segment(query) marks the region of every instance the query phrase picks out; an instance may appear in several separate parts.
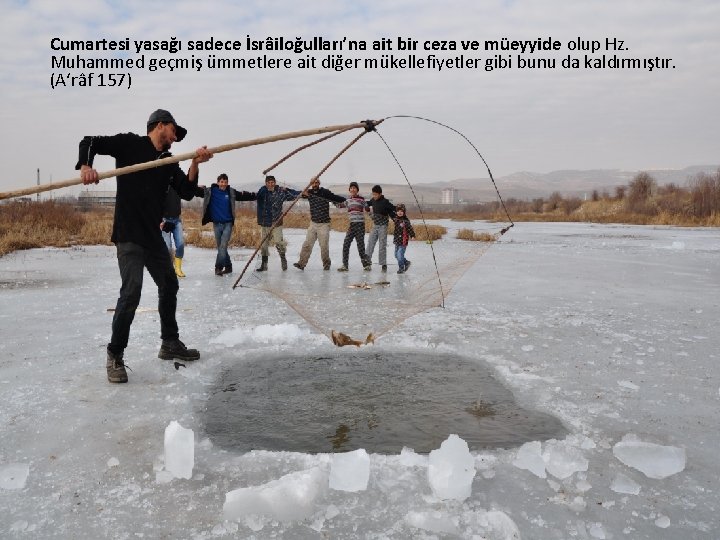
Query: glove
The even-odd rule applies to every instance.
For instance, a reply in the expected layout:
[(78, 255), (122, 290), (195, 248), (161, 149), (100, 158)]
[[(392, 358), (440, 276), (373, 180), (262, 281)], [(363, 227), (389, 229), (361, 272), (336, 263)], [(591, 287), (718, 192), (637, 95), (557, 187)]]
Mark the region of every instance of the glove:
[(166, 221), (164, 221), (162, 227), (162, 231), (166, 233), (170, 233), (174, 231), (175, 227), (175, 223)]

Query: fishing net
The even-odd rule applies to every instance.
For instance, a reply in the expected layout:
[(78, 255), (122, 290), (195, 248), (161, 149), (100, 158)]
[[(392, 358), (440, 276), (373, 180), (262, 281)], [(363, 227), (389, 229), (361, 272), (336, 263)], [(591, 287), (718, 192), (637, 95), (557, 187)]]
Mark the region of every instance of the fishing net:
[[(350, 246), (349, 272), (336, 272), (342, 261), (343, 232), (331, 233), (331, 258), (336, 266), (330, 271), (323, 270), (317, 243), (313, 249), (313, 255), (303, 272), (291, 268), (285, 273), (276, 265), (274, 270), (258, 271), (257, 265), (252, 265), (252, 256), (234, 286), (263, 290), (283, 300), (315, 329), (331, 338), (337, 346), (367, 344), (399, 325), (407, 318), (430, 309), (444, 307), (445, 300), (455, 284), (478, 260), (499, 236), (511, 226), (474, 222), (462, 229), (451, 220), (426, 220), (424, 210), (403, 167), (384, 138), (379, 135), (398, 166), (412, 194), (412, 201), (404, 201), (417, 238), (409, 243), (405, 256), (409, 263), (407, 271), (399, 273), (395, 257), (391, 222), (387, 245), (387, 271), (383, 271), (376, 262), (370, 270), (364, 269), (355, 244)], [(376, 130), (377, 123), (366, 121), (366, 130), (344, 147), (318, 174), (318, 178), (345, 152), (364, 135)], [(337, 135), (332, 134), (295, 150), (263, 172), (265, 174), (302, 150)], [(298, 254), (302, 241), (296, 241), (298, 245), (290, 247), (287, 254), (290, 263)], [(420, 118), (454, 131), (467, 141), (484, 163), (483, 158), (472, 143), (458, 131), (433, 121)], [(502, 210), (504, 205), (488, 167), (488, 172)], [(370, 230), (371, 220), (366, 218), (366, 232)], [(369, 185), (365, 185), (365, 196), (369, 199)], [(377, 246), (372, 259), (378, 259)], [(269, 256), (276, 256), (272, 249)]]
[[(491, 245), (489, 241), (467, 241), (454, 238), (457, 231), (451, 226), (441, 239), (432, 241), (414, 240), (409, 243), (405, 256), (411, 262), (407, 271), (401, 274), (396, 273), (399, 267), (393, 255), (393, 237), (388, 237), (387, 271), (383, 272), (377, 261), (377, 246), (373, 258), (375, 262), (370, 271), (363, 270), (355, 245), (351, 246), (349, 270), (345, 273), (336, 271), (342, 260), (341, 254), (343, 233), (331, 233), (330, 250), (333, 266), (329, 271), (324, 271), (317, 244), (306, 268), (302, 272), (292, 266), (293, 257), (298, 255), (300, 241), (292, 242), (288, 248), (289, 268), (287, 272), (281, 271), (277, 255), (271, 250), (270, 255), (271, 263), (268, 271), (258, 272), (254, 266), (240, 281), (241, 286), (265, 291), (281, 299), (318, 331), (328, 336), (338, 345), (359, 345), (371, 342), (399, 325), (410, 316), (435, 308), (442, 308), (451, 289)], [(416, 222), (414, 227), (418, 236), (423, 236), (424, 223)], [(427, 226), (433, 230), (440, 226), (432, 223)]]

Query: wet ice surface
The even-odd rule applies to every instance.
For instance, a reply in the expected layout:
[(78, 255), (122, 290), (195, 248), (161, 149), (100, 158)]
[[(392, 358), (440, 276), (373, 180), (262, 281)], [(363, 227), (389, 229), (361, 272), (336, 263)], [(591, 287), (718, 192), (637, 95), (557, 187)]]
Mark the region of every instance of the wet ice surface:
[(224, 370), (208, 401), (205, 416), (205, 431), (214, 443), (222, 448), (246, 451), (255, 449), (303, 452), (345, 452), (362, 448), (369, 452), (398, 454), (405, 445), (422, 454), (437, 448), (451, 434), (458, 434), (475, 450), (496, 447), (509, 448), (528, 441), (565, 437), (566, 431), (560, 421), (548, 414), (521, 408), (516, 403), (511, 393), (492, 376), (491, 368), (479, 360), (469, 360), (444, 353), (385, 353), (367, 349), (361, 352), (346, 351), (320, 356), (259, 356)]
[[(413, 316), (366, 351), (399, 354), (449, 354), (489, 364), (521, 407), (558, 416), (570, 433), (560, 440), (539, 441), (519, 456), (520, 448), (472, 450), (476, 470), (470, 496), (462, 501), (437, 497), (428, 480), (428, 461), (408, 451), (388, 455), (371, 453), (367, 489), (355, 492), (330, 489), (331, 454), (228, 450), (214, 444), (204, 427), (205, 409), (222, 371), (264, 355), (269, 363), (282, 354), (318, 356), (356, 354), (333, 346), (281, 302), (258, 290), (230, 290), (230, 281), (212, 275), (214, 253), (190, 247), (185, 257), (178, 316), (183, 340), (201, 349), (203, 359), (178, 370), (157, 358), (159, 325), (156, 311), (138, 312), (125, 356), (132, 368), (129, 385), (109, 385), (104, 374), (104, 350), (120, 280), (112, 247), (31, 250), (0, 258), (0, 283), (21, 279), (21, 286), (0, 286), (0, 466), (6, 487), (0, 487), (0, 536), (15, 538), (208, 538), (219, 537), (354, 538), (359, 537), (480, 538), (565, 538), (714, 539), (717, 531), (720, 376), (717, 322), (720, 311), (720, 230), (575, 224), (518, 224), (473, 267), (453, 290), (444, 308)], [(222, 515), (226, 494), (243, 487), (256, 496), (271, 484), (298, 494), (304, 513), (299, 519), (277, 520), (271, 515), (291, 516), (278, 496), (262, 512), (230, 522)], [(158, 483), (156, 474), (163, 469), (163, 431), (173, 419), (196, 432), (193, 477)], [(635, 452), (660, 447), (684, 449), (685, 467), (663, 478), (650, 478), (633, 465), (653, 459), (649, 454), (621, 462), (612, 450), (629, 434)], [(287, 280), (321, 279), (316, 252), (303, 273), (289, 269)], [(303, 232), (289, 230), (290, 262), (296, 260)], [(157, 298), (148, 277), (141, 306), (153, 309)], [(663, 474), (680, 467), (677, 451), (670, 450), (671, 463), (654, 463)], [(243, 337), (235, 347), (212, 339), (227, 331)], [(331, 239), (333, 262), (339, 261), (340, 234)], [(248, 252), (233, 251), (237, 269)], [(271, 271), (278, 272), (277, 259), (271, 259)], [(414, 265), (429, 263), (411, 256)]]

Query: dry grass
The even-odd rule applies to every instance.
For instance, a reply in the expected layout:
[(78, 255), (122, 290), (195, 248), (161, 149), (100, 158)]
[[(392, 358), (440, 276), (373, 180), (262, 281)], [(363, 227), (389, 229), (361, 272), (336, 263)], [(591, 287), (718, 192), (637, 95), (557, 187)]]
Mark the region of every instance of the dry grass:
[(463, 240), (473, 241), (490, 242), (494, 242), (496, 237), (491, 234), (486, 232), (477, 232), (470, 229), (460, 229), (457, 234), (456, 238)]
[(445, 227), (436, 225), (429, 225), (425, 226), (422, 222), (416, 222), (413, 226), (416, 235), (415, 239), (422, 241), (433, 241), (441, 239), (443, 235), (447, 233), (447, 229)]
[(98, 244), (108, 244), (110, 240), (110, 229), (112, 222), (112, 212), (98, 212), (91, 215), (82, 213), (70, 205), (48, 201), (39, 203), (13, 202), (0, 206), (0, 256), (18, 250), (48, 246), (63, 247), (79, 244), (87, 245)]
[[(214, 249), (216, 246), (212, 222), (202, 226), (200, 213), (191, 209), (185, 209), (182, 218), (186, 244), (193, 245), (198, 247)], [(255, 212), (251, 213), (246, 211), (242, 211), (237, 213), (232, 235), (229, 244), (232, 247), (256, 247), (260, 241), (260, 230), (256, 223)]]
[[(69, 204), (47, 201), (43, 202), (12, 202), (0, 205), (0, 256), (19, 250), (49, 246), (60, 247), (75, 245), (109, 245), (113, 218), (113, 209), (98, 208), (82, 212)], [(699, 217), (687, 211), (679, 212), (665, 209), (673, 206), (661, 205), (656, 213), (630, 213), (622, 200), (603, 198), (586, 202), (569, 212), (567, 205), (558, 204), (553, 211), (529, 211), (518, 203), (517, 207), (509, 204), (513, 221), (553, 221), (720, 227), (720, 212), (711, 212)], [(254, 205), (242, 205), (237, 212), (235, 225), (230, 243), (231, 247), (256, 247), (261, 240)], [(201, 226), (201, 217), (198, 209), (186, 207), (182, 213), (187, 244), (210, 249), (216, 248), (212, 224)], [(499, 213), (497, 205), (461, 213), (424, 213), (425, 219), (450, 218), (454, 220), (471, 221), (483, 219), (501, 222), (508, 221), (503, 211)], [(418, 240), (438, 240), (448, 232), (444, 227), (436, 225), (425, 226), (420, 219), (414, 219), (413, 224)], [(284, 227), (306, 229), (310, 222), (308, 209), (293, 209), (284, 219)], [(458, 239), (491, 242), (495, 238), (487, 233), (476, 233), (468, 228), (458, 232)], [(331, 218), (331, 230), (345, 232), (348, 227), (347, 213), (332, 213)], [(366, 217), (366, 232), (372, 228), (371, 219)], [(686, 210), (688, 198), (685, 192), (682, 205)], [(392, 236), (393, 226), (391, 221), (388, 232)]]

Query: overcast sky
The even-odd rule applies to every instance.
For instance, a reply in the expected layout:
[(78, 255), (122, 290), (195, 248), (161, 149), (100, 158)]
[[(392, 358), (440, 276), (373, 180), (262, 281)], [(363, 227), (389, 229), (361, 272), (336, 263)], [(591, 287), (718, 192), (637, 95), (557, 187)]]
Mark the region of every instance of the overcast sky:
[[(4, 171), (0, 178), (0, 191), (33, 186), (39, 167), (42, 182), (72, 179), (81, 136), (132, 131), (143, 133), (148, 115), (156, 108), (167, 108), (190, 133), (184, 141), (173, 146), (174, 153), (188, 152), (201, 145), (215, 146), (280, 133), (398, 115), (419, 115), (447, 124), (464, 133), (482, 153), (496, 177), (520, 171), (549, 172), (554, 170), (601, 168), (639, 170), (719, 163), (717, 126), (720, 120), (720, 4), (715, 0), (562, 1), (558, 0), (368, 1), (180, 1), (171, 2), (99, 0), (32, 1), (2, 0), (0, 106)], [(379, 128), (413, 182), (487, 176), (483, 165), (458, 135), (428, 123), (391, 118)], [(146, 58), (202, 59), (202, 70), (125, 70), (133, 78), (130, 88), (98, 87), (98, 75), (109, 71), (52, 69), (50, 57), (138, 58), (140, 54), (52, 51), (51, 40), (87, 40), (182, 40), (181, 53), (144, 52)], [(371, 41), (389, 38), (394, 50), (351, 52), (314, 52), (316, 69), (300, 69), (295, 65), (308, 53), (268, 52), (268, 57), (292, 59), (292, 69), (257, 70), (211, 70), (206, 67), (208, 51), (187, 51), (188, 40), (239, 39), (242, 51), (213, 53), (228, 58), (255, 58), (263, 53), (245, 51), (245, 36), (260, 40), (270, 37)], [(393, 183), (403, 181), (400, 171), (377, 135), (364, 138), (324, 174), (325, 183), (349, 180)], [(407, 59), (408, 51), (397, 51), (397, 37), (418, 40), (417, 58), (480, 58), (481, 69), (356, 69), (339, 72), (320, 68), (320, 61), (331, 53), (347, 58), (380, 58), (383, 53)], [(227, 171), (232, 182), (262, 180), (261, 171), (305, 140), (232, 151), (218, 156), (201, 171), (206, 182)], [(570, 54), (583, 65), (585, 51), (568, 51), (569, 41), (622, 40), (627, 51), (597, 51), (592, 57), (670, 59), (668, 69), (562, 69), (559, 62)], [(556, 59), (557, 69), (517, 69), (518, 51), (500, 53), (513, 62), (512, 69), (485, 71), (484, 60), (499, 53), (485, 51), (484, 40), (543, 40), (551, 37), (563, 45), (559, 52), (524, 53), (524, 59)], [(298, 185), (321, 169), (350, 138), (346, 135), (277, 168), (278, 177)], [(441, 52), (422, 49), (426, 40), (479, 40), (481, 50)], [(96, 74), (91, 87), (50, 87), (52, 73), (92, 73)], [(98, 158), (98, 170), (114, 168), (111, 158)]]

